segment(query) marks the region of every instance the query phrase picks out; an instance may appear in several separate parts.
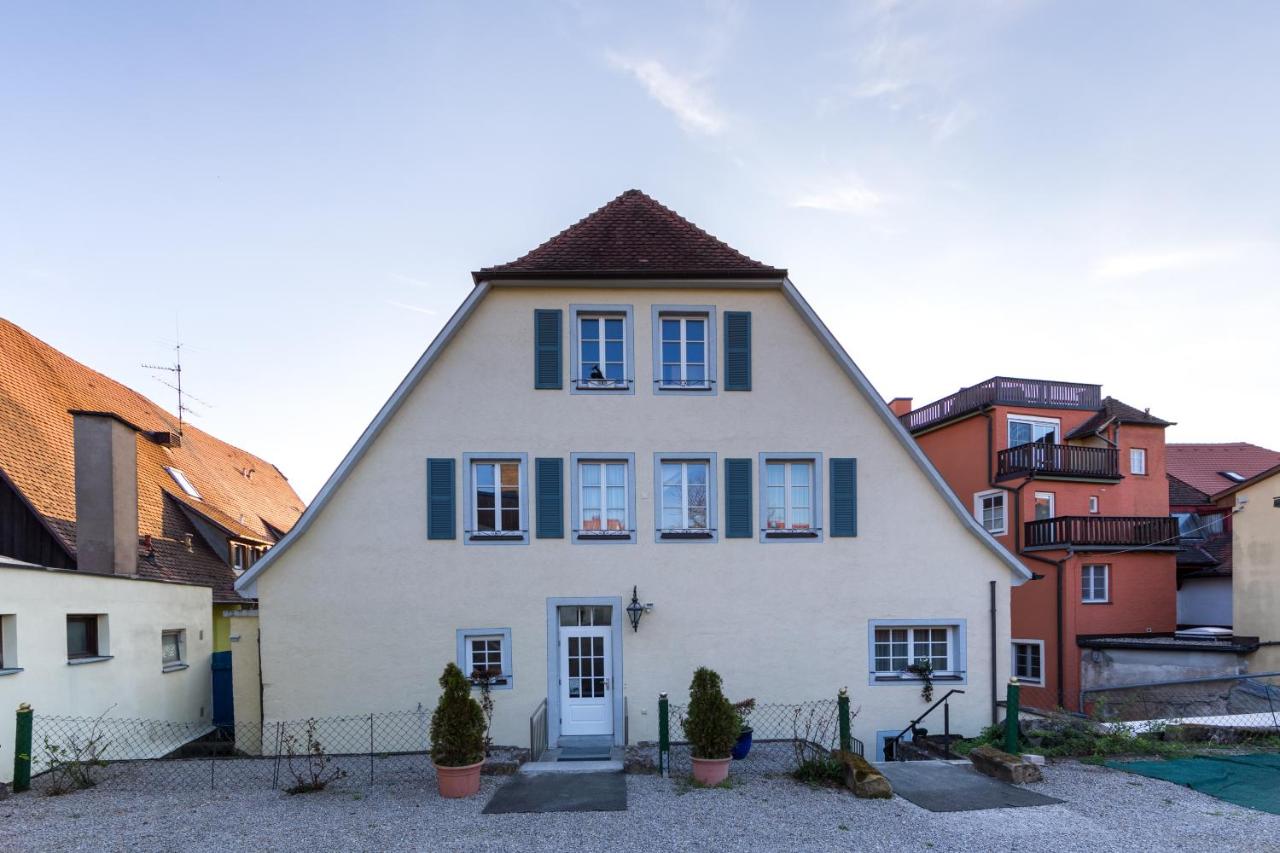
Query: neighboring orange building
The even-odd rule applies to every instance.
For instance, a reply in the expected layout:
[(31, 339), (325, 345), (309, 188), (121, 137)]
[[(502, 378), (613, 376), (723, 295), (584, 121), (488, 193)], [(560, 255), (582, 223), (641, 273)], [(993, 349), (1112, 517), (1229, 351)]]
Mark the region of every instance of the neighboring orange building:
[(1176, 629), (1178, 524), (1169, 514), (1169, 491), (1165, 473), (1165, 429), (1171, 423), (1102, 394), (1100, 385), (996, 377), (912, 411), (910, 398), (897, 398), (889, 404), (957, 494), (992, 535), (1040, 577), (1012, 591), (1013, 672), (1023, 684), (1023, 703), (1031, 707), (1079, 709), (1080, 688), (1095, 685), (1113, 653), (1098, 650), (1123, 649), (1116, 657), (1172, 641)]

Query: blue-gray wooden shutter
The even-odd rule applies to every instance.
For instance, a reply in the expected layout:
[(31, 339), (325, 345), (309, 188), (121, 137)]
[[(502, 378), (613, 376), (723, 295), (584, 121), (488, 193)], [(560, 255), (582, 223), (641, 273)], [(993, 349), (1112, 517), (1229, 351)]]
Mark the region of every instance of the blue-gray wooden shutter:
[(749, 538), (753, 535), (751, 458), (726, 458), (724, 466), (725, 518), (725, 537), (730, 538)]
[(751, 391), (751, 373), (751, 312), (724, 311), (724, 391)]
[(564, 538), (564, 493), (563, 482), (564, 462), (563, 458), (536, 458), (535, 463), (536, 519), (536, 538)]
[(559, 389), (563, 388), (562, 333), (562, 311), (558, 309), (536, 309), (534, 313), (535, 336), (535, 364), (534, 385), (535, 389)]
[(451, 458), (428, 458), (427, 463), (427, 536), (428, 540), (450, 540), (456, 538), (455, 521), (456, 514), (455, 479), (455, 460)]
[(830, 458), (830, 535), (834, 537), (857, 537), (857, 460), (853, 458), (834, 458)]

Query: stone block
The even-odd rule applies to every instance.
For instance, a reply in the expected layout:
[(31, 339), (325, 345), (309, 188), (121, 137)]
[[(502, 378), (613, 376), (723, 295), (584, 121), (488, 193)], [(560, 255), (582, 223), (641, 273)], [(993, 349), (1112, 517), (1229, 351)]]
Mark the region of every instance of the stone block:
[(969, 757), (975, 768), (986, 775), (1014, 784), (1022, 784), (1042, 781), (1043, 777), (1039, 766), (991, 746), (981, 746), (972, 750)]
[(888, 779), (861, 756), (843, 751), (836, 751), (833, 755), (843, 765), (846, 785), (858, 798), (888, 799), (893, 796), (892, 787)]

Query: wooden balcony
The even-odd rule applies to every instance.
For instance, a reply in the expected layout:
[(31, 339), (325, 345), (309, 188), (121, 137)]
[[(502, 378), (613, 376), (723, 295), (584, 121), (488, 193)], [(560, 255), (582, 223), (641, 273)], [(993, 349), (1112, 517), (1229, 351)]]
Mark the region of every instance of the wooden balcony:
[(1097, 410), (1101, 405), (1101, 385), (1003, 377), (994, 377), (986, 381), (960, 390), (953, 394), (901, 416), (900, 420), (910, 432), (916, 433), (975, 412), (986, 406), (998, 404), (1053, 409)]
[(1022, 445), (997, 452), (997, 480), (1024, 476), (1118, 482), (1122, 477), (1119, 468), (1119, 452), (1116, 448), (1058, 444), (1036, 443)]
[(1026, 522), (1023, 548), (1027, 550), (1044, 550), (1071, 547), (1081, 550), (1100, 551), (1129, 549), (1163, 551), (1179, 551), (1178, 519), (1170, 517), (1136, 517), (1092, 515), (1087, 516), (1064, 516)]

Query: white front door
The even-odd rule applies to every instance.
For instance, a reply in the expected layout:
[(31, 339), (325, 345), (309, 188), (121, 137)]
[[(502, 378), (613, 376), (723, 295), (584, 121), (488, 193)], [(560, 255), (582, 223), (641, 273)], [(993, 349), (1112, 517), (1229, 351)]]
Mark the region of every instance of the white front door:
[(613, 701), (611, 631), (609, 626), (595, 627), (560, 627), (560, 710), (562, 735), (608, 735), (613, 733)]

